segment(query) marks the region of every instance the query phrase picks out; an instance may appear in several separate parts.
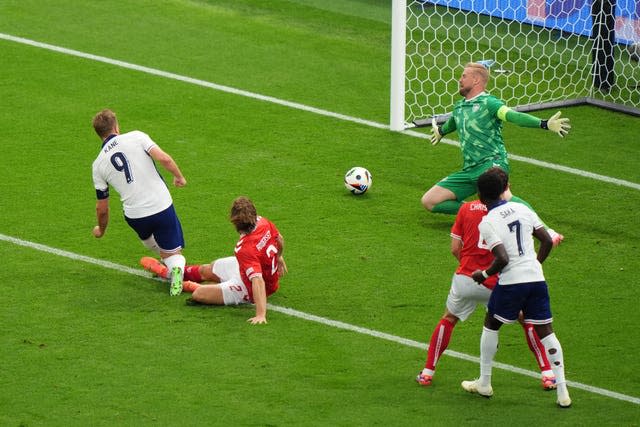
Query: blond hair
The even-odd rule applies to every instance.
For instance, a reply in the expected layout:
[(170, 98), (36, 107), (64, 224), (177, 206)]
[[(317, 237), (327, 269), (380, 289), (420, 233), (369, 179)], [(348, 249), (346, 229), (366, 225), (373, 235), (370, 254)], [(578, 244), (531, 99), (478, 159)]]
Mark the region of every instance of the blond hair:
[(487, 67), (480, 63), (474, 62), (469, 62), (463, 67), (466, 69), (470, 69), (472, 73), (482, 80), (485, 85), (489, 82), (490, 77), (490, 73)]
[(92, 122), (94, 129), (100, 138), (104, 139), (112, 133), (113, 133), (118, 125), (116, 114), (112, 110), (108, 109), (103, 109), (95, 115)]

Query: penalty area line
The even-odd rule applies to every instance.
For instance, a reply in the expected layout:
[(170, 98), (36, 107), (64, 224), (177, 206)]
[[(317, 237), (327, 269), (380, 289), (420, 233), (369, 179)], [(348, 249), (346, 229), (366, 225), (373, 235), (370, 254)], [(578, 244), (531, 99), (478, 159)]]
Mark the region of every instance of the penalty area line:
[[(273, 311), (293, 317), (352, 332), (396, 343), (405, 346), (420, 349), (424, 351), (428, 348), (427, 344), (413, 340), (378, 331), (323, 317), (307, 313), (290, 308), (274, 305), (269, 303), (268, 308)], [(152, 278), (151, 274), (146, 271), (125, 266), (111, 262), (82, 255), (41, 244), (5, 235), (0, 233), (0, 241), (4, 241), (9, 243), (62, 257), (95, 265), (105, 268), (145, 278)], [(640, 405), (640, 398), (635, 397), (573, 381), (567, 381), (568, 386), (604, 396), (610, 398)], [(539, 373), (503, 363), (494, 362), (493, 367), (499, 369), (535, 378), (539, 377)], [(444, 354), (459, 359), (479, 364), (481, 360), (477, 357), (447, 349)]]
[[(199, 86), (231, 94), (250, 98), (320, 115), (375, 128), (389, 130), (389, 126), (385, 124), (330, 111), (295, 102), (211, 82), (160, 70), (123, 61), (58, 46), (8, 34), (0, 33), (0, 38), (9, 41), (64, 54), (107, 64), (144, 73)], [(509, 154), (509, 158), (515, 160), (544, 168), (579, 176), (633, 189), (640, 190), (640, 184), (561, 165), (542, 161), (522, 156)], [(411, 130), (405, 130), (400, 132), (406, 135), (423, 139), (428, 139), (429, 135)], [(443, 139), (440, 143), (459, 146), (458, 142), (448, 139)]]

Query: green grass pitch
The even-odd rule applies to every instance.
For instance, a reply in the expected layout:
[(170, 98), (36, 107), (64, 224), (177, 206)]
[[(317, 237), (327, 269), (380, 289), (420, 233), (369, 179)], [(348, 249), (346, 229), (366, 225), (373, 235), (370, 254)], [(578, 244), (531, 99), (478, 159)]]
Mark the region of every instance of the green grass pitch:
[[(391, 132), (378, 125), (388, 123), (390, 6), (383, 0), (245, 0), (223, 1), (150, 0), (64, 1), (7, 0), (0, 3), (0, 33), (246, 91), (233, 93), (1, 38), (0, 133), (3, 173), (0, 189), (0, 287), (0, 426), (269, 425), (273, 426), (512, 425), (516, 419), (558, 425), (639, 426), (638, 332), (640, 189), (638, 118), (582, 106), (564, 110), (574, 129), (563, 141), (550, 133), (505, 125), (505, 137), (512, 159), (513, 192), (530, 202), (549, 225), (566, 235), (566, 240), (545, 263), (557, 334), (563, 345), (574, 407), (559, 411), (553, 393), (542, 392), (537, 378), (526, 374), (536, 369), (519, 326), (503, 327), (497, 361), (509, 368), (494, 370), (492, 400), (465, 394), (459, 382), (479, 375), (477, 361), (444, 355), (432, 388), (420, 388), (413, 379), (424, 363), (426, 341), (442, 313), (455, 261), (449, 253), (449, 231), (454, 217), (429, 214), (420, 206), (420, 197), (432, 184), (461, 165), (459, 148), (444, 144), (433, 147), (423, 138)], [(89, 123), (94, 113), (107, 106), (118, 112), (122, 130), (143, 129), (179, 162), (189, 185), (171, 191), (185, 231), (187, 260), (196, 264), (231, 254), (237, 236), (227, 218), (231, 201), (240, 194), (252, 197), (260, 213), (277, 223), (286, 240), (289, 272), (272, 298), (267, 325), (248, 325), (254, 308), (190, 307), (138, 267), (138, 258), (149, 254), (122, 220), (118, 198), (112, 197), (111, 223), (103, 240), (90, 236), (95, 221), (91, 166), (100, 144)], [(480, 310), (455, 330), (449, 350), (477, 358), (483, 314)], [(356, 165), (367, 167), (374, 176), (372, 189), (362, 197), (350, 196), (341, 184), (344, 172)], [(330, 116), (245, 95), (258, 94), (334, 113)], [(526, 159), (560, 165), (586, 174), (540, 166)], [(288, 315), (287, 307), (304, 317)]]

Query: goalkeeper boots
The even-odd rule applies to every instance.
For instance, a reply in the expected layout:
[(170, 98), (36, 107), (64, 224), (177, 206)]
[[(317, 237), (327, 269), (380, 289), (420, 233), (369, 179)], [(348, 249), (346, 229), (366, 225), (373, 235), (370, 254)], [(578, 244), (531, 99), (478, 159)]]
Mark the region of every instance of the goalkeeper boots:
[(140, 263), (144, 269), (159, 277), (166, 279), (168, 278), (168, 268), (158, 260), (154, 258), (150, 257), (144, 257), (140, 259)]
[(468, 392), (478, 394), (484, 397), (490, 398), (493, 394), (493, 390), (491, 385), (481, 385), (477, 379), (472, 381), (462, 381), (461, 385), (464, 390)]

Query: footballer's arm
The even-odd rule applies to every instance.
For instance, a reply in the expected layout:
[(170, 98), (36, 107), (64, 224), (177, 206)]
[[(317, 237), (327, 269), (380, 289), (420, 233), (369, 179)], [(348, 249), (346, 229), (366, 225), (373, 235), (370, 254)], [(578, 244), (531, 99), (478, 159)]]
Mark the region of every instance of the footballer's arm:
[(277, 263), (277, 272), (280, 277), (287, 273), (288, 269), (285, 261), (283, 257), (284, 241), (282, 235), (278, 235), (276, 239), (278, 248)]
[(109, 218), (109, 199), (107, 198), (97, 200), (96, 205), (96, 213), (97, 221), (98, 225), (93, 228), (93, 234), (97, 239), (103, 236), (106, 230), (108, 224)]
[(463, 247), (463, 243), (461, 239), (460, 238), (456, 236), (451, 238), (451, 252), (454, 257), (459, 261), (460, 261), (461, 257), (461, 251)]
[(267, 323), (266, 317), (267, 307), (267, 303), (266, 288), (264, 280), (261, 276), (256, 276), (251, 278), (251, 283), (254, 303), (256, 308), (256, 316), (248, 320), (250, 322), (253, 324), (258, 324)]
[(546, 229), (545, 230), (544, 226), (534, 229), (533, 234), (540, 242), (540, 243), (537, 255), (537, 260), (542, 264), (549, 254), (553, 246), (553, 241), (550, 235)]
[(492, 254), (494, 255), (494, 259), (489, 267), (485, 270), (477, 270), (472, 273), (472, 278), (478, 283), (483, 283), (487, 278), (500, 272), (509, 262), (509, 258), (505, 248), (503, 244), (499, 244), (491, 249)]
[(177, 164), (170, 155), (163, 151), (160, 147), (156, 145), (149, 150), (149, 154), (153, 160), (157, 161), (162, 164), (162, 166), (174, 176), (174, 186), (181, 187), (186, 185), (186, 180), (179, 168)]

